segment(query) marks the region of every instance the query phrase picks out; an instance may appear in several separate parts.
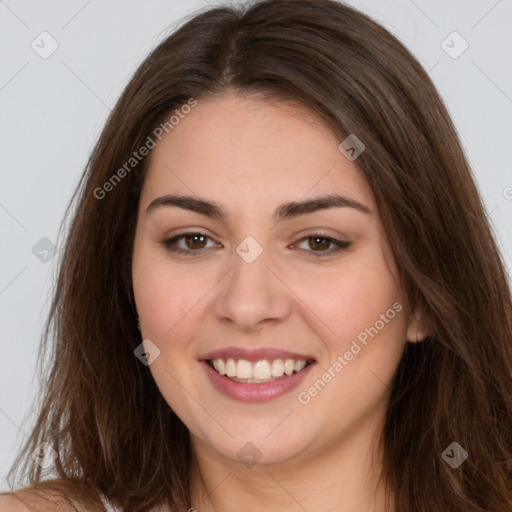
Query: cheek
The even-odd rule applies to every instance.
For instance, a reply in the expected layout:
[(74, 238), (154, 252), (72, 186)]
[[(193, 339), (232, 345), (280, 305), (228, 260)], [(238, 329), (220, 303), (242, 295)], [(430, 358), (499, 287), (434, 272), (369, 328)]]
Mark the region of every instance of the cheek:
[(142, 330), (144, 336), (158, 340), (164, 337), (167, 332), (185, 316), (192, 306), (188, 304), (197, 301), (198, 290), (194, 286), (190, 286), (191, 278), (179, 273), (163, 258), (152, 255), (150, 250), (142, 250), (134, 252), (134, 261), (132, 269), (133, 290)]
[(350, 265), (346, 270), (310, 283), (308, 287), (309, 306), (322, 321), (318, 331), (327, 348), (327, 353), (315, 376), (305, 382), (301, 389), (304, 393), (301, 400), (310, 399), (310, 415), (321, 417), (328, 406), (329, 413), (325, 429), (339, 430), (341, 425), (359, 424), (362, 418), (381, 410), (405, 345), (406, 322), (400, 289), (393, 275), (385, 264), (372, 258), (366, 262), (362, 257), (357, 264)]
[[(404, 329), (404, 315), (397, 314), (398, 307), (393, 308), (394, 303), (401, 304), (401, 295), (399, 286), (384, 261), (370, 254), (366, 257), (363, 255), (330, 273), (323, 274), (319, 273), (309, 278), (300, 281), (300, 286), (295, 289), (298, 296), (304, 298), (304, 302), (311, 313), (311, 318), (322, 332), (322, 339), (330, 344), (331, 348), (339, 351), (359, 335), (376, 324), (379, 331), (401, 333)], [(385, 317), (383, 322), (381, 315)]]

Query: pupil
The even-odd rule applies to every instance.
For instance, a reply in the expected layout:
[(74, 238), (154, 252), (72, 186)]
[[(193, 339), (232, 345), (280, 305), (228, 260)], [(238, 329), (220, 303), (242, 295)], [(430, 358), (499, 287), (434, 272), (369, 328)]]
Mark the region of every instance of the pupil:
[[(190, 236), (190, 235), (186, 237), (187, 242), (187, 245), (191, 248), (197, 248), (198, 246), (198, 245), (194, 243), (198, 239), (203, 242), (205, 237), (202, 235), (194, 235)], [(194, 240), (191, 244), (188, 243), (190, 240)]]
[[(314, 238), (310, 239), (313, 240), (313, 244), (309, 244), (311, 248), (319, 248), (317, 245), (314, 247), (312, 246), (315, 244), (318, 244), (322, 246), (321, 248), (327, 249), (330, 242), (325, 238), (319, 237)], [(323, 241), (323, 244), (319, 242), (319, 241)]]

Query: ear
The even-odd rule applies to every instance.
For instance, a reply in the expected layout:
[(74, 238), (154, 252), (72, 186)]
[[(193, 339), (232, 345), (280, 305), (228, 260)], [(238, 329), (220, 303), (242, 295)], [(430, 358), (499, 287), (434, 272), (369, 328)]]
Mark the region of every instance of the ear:
[(429, 334), (429, 327), (430, 323), (427, 318), (427, 316), (422, 309), (416, 308), (414, 312), (410, 316), (408, 322), (407, 328), (406, 339), (408, 342), (415, 343), (423, 341)]

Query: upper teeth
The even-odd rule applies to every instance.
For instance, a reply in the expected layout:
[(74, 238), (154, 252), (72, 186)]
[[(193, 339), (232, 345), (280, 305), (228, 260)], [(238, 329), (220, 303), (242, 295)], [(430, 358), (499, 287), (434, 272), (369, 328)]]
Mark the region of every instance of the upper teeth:
[(299, 373), (307, 364), (306, 360), (283, 359), (265, 360), (261, 360), (253, 363), (243, 359), (236, 360), (228, 357), (227, 361), (220, 359), (215, 359), (212, 361), (215, 369), (219, 374), (231, 377), (245, 379), (268, 379), (272, 377), (282, 377), (283, 374), (290, 375), (295, 371)]

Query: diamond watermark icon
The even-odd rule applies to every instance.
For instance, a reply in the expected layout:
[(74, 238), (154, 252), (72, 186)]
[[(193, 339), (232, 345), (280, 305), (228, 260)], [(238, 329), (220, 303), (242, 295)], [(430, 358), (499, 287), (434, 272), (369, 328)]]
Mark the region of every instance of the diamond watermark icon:
[(445, 461), (449, 465), (454, 469), (458, 468), (468, 457), (468, 453), (463, 449), (461, 445), (456, 442), (452, 442), (443, 452), (442, 457)]
[(351, 134), (343, 140), (338, 147), (339, 151), (350, 161), (354, 161), (365, 151), (366, 147), (362, 141), (354, 134)]
[(252, 237), (248, 236), (237, 246), (236, 251), (247, 263), (251, 263), (255, 261), (259, 257), (263, 251), (263, 249), (257, 241)]
[(153, 343), (150, 339), (146, 339), (134, 350), (134, 354), (144, 365), (148, 366), (154, 362), (160, 355), (160, 350), (155, 343)]
[(458, 31), (452, 31), (441, 43), (441, 48), (453, 59), (457, 59), (469, 48), (469, 44)]
[(237, 453), (237, 458), (245, 465), (250, 468), (254, 466), (262, 458), (262, 454), (258, 448), (251, 442), (247, 442)]
[(58, 454), (50, 444), (46, 442), (43, 442), (32, 452), (31, 457), (36, 463), (44, 469), (48, 468), (52, 465)]
[(47, 59), (58, 49), (59, 45), (57, 41), (52, 35), (45, 31), (42, 31), (31, 43), (31, 48), (43, 59)]
[(52, 259), (55, 253), (55, 245), (46, 237), (42, 237), (32, 248), (32, 252), (41, 262), (46, 263)]

